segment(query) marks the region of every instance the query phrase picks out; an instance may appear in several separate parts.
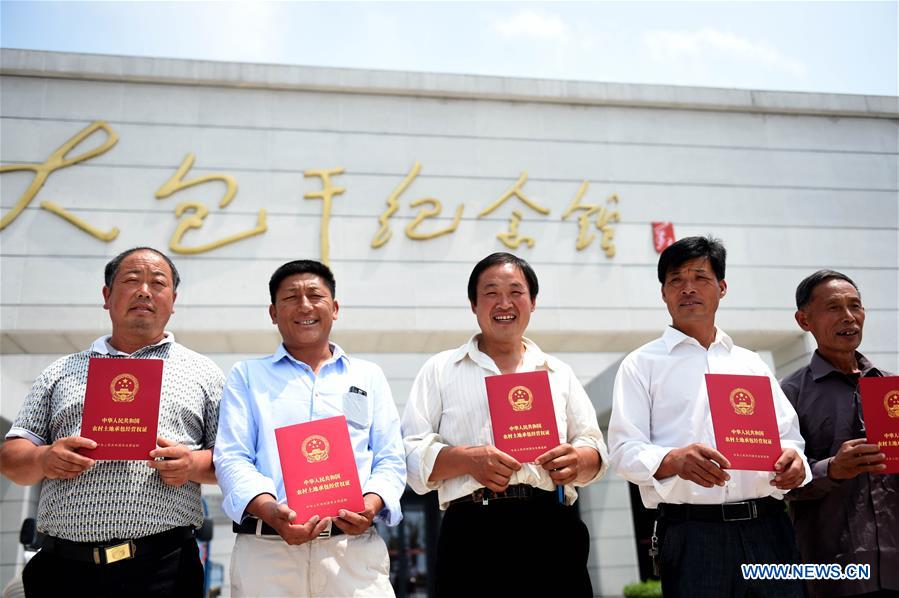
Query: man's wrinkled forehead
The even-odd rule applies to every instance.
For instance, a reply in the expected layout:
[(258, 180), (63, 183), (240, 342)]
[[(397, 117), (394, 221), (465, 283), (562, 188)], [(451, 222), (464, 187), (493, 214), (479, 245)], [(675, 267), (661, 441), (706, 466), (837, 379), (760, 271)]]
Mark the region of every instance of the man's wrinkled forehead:
[(514, 287), (520, 287), (525, 290), (528, 290), (528, 284), (523, 272), (520, 268), (513, 264), (502, 263), (490, 267), (479, 275), (477, 283), (477, 287), (481, 289), (493, 288), (499, 286), (503, 273), (512, 273), (512, 280), (508, 283)]
[(153, 252), (147, 251), (133, 253), (124, 259), (117, 270), (115, 277), (116, 279), (129, 274), (139, 274), (147, 270), (155, 277), (162, 276), (169, 280), (172, 280), (172, 272), (165, 260)]
[(831, 278), (818, 283), (812, 290), (810, 298), (810, 302), (815, 302), (824, 303), (836, 301), (844, 298), (860, 300), (860, 294), (853, 284), (844, 280), (835, 278)]
[(313, 273), (305, 272), (307, 273), (298, 273), (290, 276), (281, 281), (278, 288), (278, 292), (281, 292), (304, 288), (324, 290), (330, 295), (330, 289), (322, 277)]
[[(482, 278), (479, 282), (479, 287), (483, 290), (489, 290), (497, 288), (500, 286), (500, 281), (495, 278), (490, 278), (486, 279)], [(513, 280), (507, 284), (512, 288), (524, 291), (528, 291), (527, 282), (523, 280)]]
[(676, 275), (681, 275), (688, 272), (703, 273), (714, 273), (708, 257), (699, 257), (688, 260), (681, 264), (676, 266), (672, 266), (666, 273), (666, 279)]

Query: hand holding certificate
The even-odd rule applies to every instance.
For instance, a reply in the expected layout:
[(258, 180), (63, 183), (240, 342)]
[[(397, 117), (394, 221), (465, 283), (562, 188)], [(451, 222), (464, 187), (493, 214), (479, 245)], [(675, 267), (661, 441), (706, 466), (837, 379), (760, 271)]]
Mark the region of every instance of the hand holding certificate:
[(775, 464), (782, 454), (771, 388), (771, 380), (765, 376), (705, 374), (711, 415), (714, 428), (717, 450), (730, 461), (731, 469), (740, 470), (775, 471)]
[(357, 468), (345, 417), (339, 416), (278, 428), (275, 431), (288, 505), (297, 514), (296, 521), (305, 522), (315, 515), (321, 518), (338, 516), (341, 510), (360, 512), (365, 510)]
[(150, 359), (90, 358), (87, 385), (82, 417), (81, 436), (95, 441), (98, 446), (93, 449), (81, 448), (80, 453), (94, 460), (146, 460), (150, 458), (150, 452), (157, 447), (157, 429), (164, 360)]

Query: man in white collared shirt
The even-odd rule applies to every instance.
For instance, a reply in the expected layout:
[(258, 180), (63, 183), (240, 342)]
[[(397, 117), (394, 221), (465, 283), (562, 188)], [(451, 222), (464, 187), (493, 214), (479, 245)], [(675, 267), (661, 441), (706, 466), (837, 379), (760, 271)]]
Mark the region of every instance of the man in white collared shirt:
[[(798, 551), (781, 500), (785, 492), (811, 479), (796, 414), (758, 354), (734, 345), (730, 337), (715, 326), (715, 313), (728, 288), (724, 279), (726, 253), (722, 244), (713, 238), (689, 237), (674, 243), (659, 256), (658, 272), (663, 297), (673, 321), (660, 338), (639, 348), (624, 359), (616, 377), (609, 431), (612, 467), (627, 480), (638, 485), (645, 507), (659, 509), (658, 535), (661, 539), (661, 574), (664, 596), (803, 596), (799, 582), (744, 581), (739, 565), (745, 563), (798, 563)], [(716, 450), (705, 382), (705, 373), (760, 375), (770, 378), (783, 451), (772, 472), (730, 471), (727, 459)]]
[[(476, 264), (469, 279), (468, 296), (481, 331), (460, 348), (435, 355), (422, 368), (415, 381), (402, 420), (409, 484), (419, 495), (437, 489), (441, 509), (445, 510), (438, 542), (435, 586), (439, 596), (469, 595), (476, 588), (478, 593), (575, 596), (593, 595), (586, 567), (589, 536), (572, 505), (578, 496), (574, 488), (600, 479), (607, 467), (607, 452), (591, 401), (567, 364), (547, 355), (523, 336), (534, 308), (539, 285), (535, 273), (527, 262), (508, 253), (495, 253)], [(484, 380), (485, 376), (539, 370), (548, 372), (561, 444), (543, 454), (534, 463), (522, 463), (494, 447)], [(555, 486), (564, 488), (561, 502)]]

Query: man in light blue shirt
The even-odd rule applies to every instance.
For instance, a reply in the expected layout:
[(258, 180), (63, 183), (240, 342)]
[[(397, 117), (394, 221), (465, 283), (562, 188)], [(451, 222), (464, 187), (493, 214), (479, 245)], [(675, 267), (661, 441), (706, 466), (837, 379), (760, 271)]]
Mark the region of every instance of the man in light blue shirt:
[[(371, 526), (376, 517), (395, 527), (402, 518), (399, 502), (406, 482), (405, 456), (397, 411), (386, 379), (378, 365), (351, 357), (329, 339), (331, 328), (338, 315), (334, 276), (326, 266), (316, 261), (300, 260), (287, 263), (276, 270), (269, 283), (271, 302), (269, 311), (273, 324), (277, 325), (283, 341), (274, 355), (237, 363), (230, 373), (222, 399), (214, 459), (217, 476), (224, 495), (223, 509), (233, 519), (237, 537), (231, 563), (231, 589), (235, 596), (325, 595), (332, 596), (394, 595), (388, 579), (389, 559), (385, 544)], [(296, 513), (287, 506), (274, 429), (338, 415), (346, 416), (366, 509), (361, 513), (341, 511), (339, 517), (296, 521)]]

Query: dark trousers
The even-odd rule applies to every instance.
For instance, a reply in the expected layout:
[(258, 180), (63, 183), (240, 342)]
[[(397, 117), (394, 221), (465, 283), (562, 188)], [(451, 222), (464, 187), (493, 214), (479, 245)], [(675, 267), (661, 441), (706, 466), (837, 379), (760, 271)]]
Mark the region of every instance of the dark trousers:
[(508, 499), (492, 500), (485, 506), (479, 503), (463, 503), (450, 506), (442, 520), (436, 555), (436, 596), (450, 598), (486, 596), (542, 596), (563, 597), (593, 596), (587, 568), (589, 533), (574, 508), (558, 504), (554, 493), (548, 492), (532, 500)]
[(30, 598), (40, 598), (54, 596), (85, 596), (118, 598), (129, 597), (202, 597), (204, 588), (204, 574), (196, 542), (193, 538), (188, 538), (168, 551), (155, 554), (138, 555), (132, 558), (105, 565), (63, 558), (52, 552), (41, 550), (27, 564), (22, 575), (26, 596)]
[(793, 564), (801, 562), (792, 527), (785, 512), (752, 520), (723, 522), (687, 521), (673, 521), (663, 518), (659, 520), (661, 542), (660, 553), (662, 592), (665, 598), (694, 597), (754, 597), (801, 598), (805, 595), (801, 580), (744, 580), (740, 565), (773, 563)]

